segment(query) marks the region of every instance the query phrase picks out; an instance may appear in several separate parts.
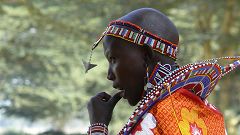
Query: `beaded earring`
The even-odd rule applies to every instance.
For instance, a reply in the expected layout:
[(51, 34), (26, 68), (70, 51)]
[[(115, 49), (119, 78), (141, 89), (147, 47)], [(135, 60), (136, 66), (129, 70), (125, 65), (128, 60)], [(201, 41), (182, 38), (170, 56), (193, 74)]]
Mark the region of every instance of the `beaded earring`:
[(151, 85), (153, 85), (152, 87), (155, 85), (159, 84), (165, 76), (169, 74), (171, 72), (172, 68), (172, 66), (168, 64), (164, 64), (163, 66), (160, 62), (158, 62), (153, 71), (151, 75), (150, 74), (149, 83), (150, 81)]
[(149, 69), (146, 63), (146, 76), (144, 78), (144, 85), (145, 83), (144, 87), (144, 91), (147, 91), (148, 87), (149, 79), (149, 72), (148, 74)]

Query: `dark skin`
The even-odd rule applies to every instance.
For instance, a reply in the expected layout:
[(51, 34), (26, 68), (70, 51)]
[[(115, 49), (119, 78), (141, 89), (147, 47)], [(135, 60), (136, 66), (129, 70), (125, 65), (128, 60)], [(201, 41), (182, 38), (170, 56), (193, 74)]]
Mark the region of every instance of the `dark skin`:
[(146, 75), (147, 60), (150, 56), (147, 51), (146, 51), (142, 48), (133, 44), (130, 44), (126, 41), (114, 37), (108, 36), (106, 36), (104, 40), (104, 53), (109, 63), (108, 73), (107, 78), (113, 82), (113, 86), (116, 90), (117, 89), (124, 91), (122, 96), (127, 99), (130, 105), (136, 105), (137, 103), (140, 99), (143, 93), (144, 82), (145, 82), (144, 78)]
[[(111, 120), (113, 110), (118, 101), (123, 97), (123, 98), (127, 99), (128, 103), (133, 106), (137, 104), (141, 100), (143, 93), (144, 86), (146, 83), (146, 68), (149, 67), (149, 74), (151, 74), (157, 62), (161, 62), (161, 64), (167, 64), (174, 65), (174, 60), (170, 58), (153, 51), (150, 47), (146, 46), (140, 46), (129, 42), (122, 39), (110, 36), (105, 36), (103, 41), (104, 53), (109, 63), (108, 73), (107, 78), (113, 82), (113, 88), (117, 89), (120, 91), (112, 96), (104, 92), (99, 92), (96, 96), (92, 97), (88, 104), (88, 110), (91, 124), (98, 123), (103, 123), (108, 125)], [(176, 28), (168, 18), (157, 10), (146, 8), (142, 9), (136, 10), (118, 19), (121, 20), (128, 21), (138, 25), (147, 30), (159, 36), (168, 40), (173, 43), (178, 44), (178, 34)]]
[[(121, 39), (109, 36), (105, 36), (103, 44), (104, 48), (104, 54), (109, 63), (108, 73), (107, 78), (113, 82), (113, 88), (117, 89), (121, 92), (116, 93), (114, 96), (110, 96), (110, 95), (104, 92), (99, 93), (94, 97), (90, 100), (88, 109), (90, 110), (94, 108), (96, 110), (101, 110), (101, 107), (103, 107), (105, 111), (97, 111), (92, 114), (89, 110), (90, 117), (90, 123), (100, 123), (98, 122), (104, 123), (108, 125), (111, 119), (113, 108), (115, 105), (122, 97), (128, 100), (128, 103), (133, 106), (136, 105), (141, 98), (143, 94), (143, 88), (146, 81), (143, 79), (146, 75), (146, 69), (148, 61), (151, 57), (152, 54), (148, 50), (134, 44), (130, 44), (126, 41)], [(107, 120), (101, 119), (104, 117), (94, 117), (99, 116), (106, 114), (105, 116), (111, 116), (105, 119)]]

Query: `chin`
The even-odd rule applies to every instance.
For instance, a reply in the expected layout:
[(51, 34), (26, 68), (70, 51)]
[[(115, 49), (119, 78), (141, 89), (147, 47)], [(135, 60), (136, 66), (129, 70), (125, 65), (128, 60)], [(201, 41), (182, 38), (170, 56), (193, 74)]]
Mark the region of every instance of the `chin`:
[(129, 104), (129, 105), (133, 106), (137, 105), (137, 103), (141, 100), (131, 100), (127, 99)]

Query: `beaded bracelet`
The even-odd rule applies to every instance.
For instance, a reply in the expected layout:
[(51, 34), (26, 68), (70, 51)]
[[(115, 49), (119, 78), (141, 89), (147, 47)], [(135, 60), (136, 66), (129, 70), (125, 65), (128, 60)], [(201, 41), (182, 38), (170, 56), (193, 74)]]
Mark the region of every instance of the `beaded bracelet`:
[(88, 131), (88, 135), (108, 135), (108, 127), (103, 123), (93, 123), (95, 124), (91, 124), (91, 126), (90, 126)]

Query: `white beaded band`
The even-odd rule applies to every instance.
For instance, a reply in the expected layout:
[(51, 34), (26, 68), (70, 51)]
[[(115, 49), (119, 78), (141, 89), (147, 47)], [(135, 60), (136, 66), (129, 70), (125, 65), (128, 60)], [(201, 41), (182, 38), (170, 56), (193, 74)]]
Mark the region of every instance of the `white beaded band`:
[(90, 126), (88, 131), (88, 135), (108, 135), (108, 127), (103, 123), (93, 123), (95, 124), (91, 124), (91, 126)]

